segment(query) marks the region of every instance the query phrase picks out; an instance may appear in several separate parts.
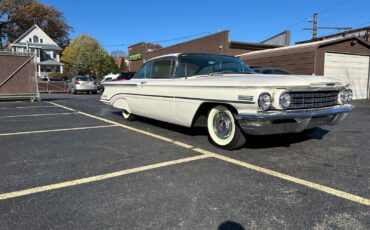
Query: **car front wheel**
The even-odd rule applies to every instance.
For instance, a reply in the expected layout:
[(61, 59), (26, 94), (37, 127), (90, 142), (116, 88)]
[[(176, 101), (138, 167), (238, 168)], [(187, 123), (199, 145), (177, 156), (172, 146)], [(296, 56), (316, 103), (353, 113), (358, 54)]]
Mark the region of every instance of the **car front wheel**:
[(219, 147), (227, 150), (231, 150), (236, 149), (241, 147), (246, 143), (246, 139), (239, 126), (236, 122), (233, 114), (227, 107), (219, 105), (212, 108), (208, 114), (207, 123), (209, 137), (212, 143)]

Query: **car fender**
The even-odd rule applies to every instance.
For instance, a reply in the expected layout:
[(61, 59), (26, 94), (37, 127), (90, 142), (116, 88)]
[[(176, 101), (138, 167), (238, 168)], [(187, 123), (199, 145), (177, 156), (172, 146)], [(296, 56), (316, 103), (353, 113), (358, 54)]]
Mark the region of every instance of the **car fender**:
[(130, 108), (126, 99), (124, 98), (118, 98), (114, 100), (112, 104), (114, 106), (112, 107), (118, 108), (124, 110), (125, 110), (129, 113), (131, 113), (132, 112)]

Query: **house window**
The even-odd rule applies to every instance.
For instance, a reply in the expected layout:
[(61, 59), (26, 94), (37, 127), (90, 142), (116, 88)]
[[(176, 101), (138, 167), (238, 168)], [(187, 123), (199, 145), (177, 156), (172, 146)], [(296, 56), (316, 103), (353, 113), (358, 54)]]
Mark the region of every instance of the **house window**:
[(39, 43), (39, 39), (38, 36), (34, 35), (33, 38), (33, 42), (35, 43)]
[(32, 42), (32, 38), (30, 36), (29, 41), (30, 42)]
[(43, 39), (40, 39), (40, 43), (43, 43)]

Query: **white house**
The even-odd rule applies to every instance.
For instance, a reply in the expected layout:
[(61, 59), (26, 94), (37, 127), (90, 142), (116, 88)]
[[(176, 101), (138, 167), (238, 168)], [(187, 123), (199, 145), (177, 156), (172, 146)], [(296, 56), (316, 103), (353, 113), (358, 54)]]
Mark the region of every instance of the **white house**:
[(50, 72), (56, 72), (63, 73), (63, 66), (64, 64), (60, 62), (60, 53), (63, 49), (55, 43), (39, 26), (33, 24), (33, 26), (12, 43), (9, 44), (10, 50), (14, 52), (23, 52), (21, 53), (30, 52), (36, 54), (37, 64), (37, 76), (41, 78), (47, 77)]

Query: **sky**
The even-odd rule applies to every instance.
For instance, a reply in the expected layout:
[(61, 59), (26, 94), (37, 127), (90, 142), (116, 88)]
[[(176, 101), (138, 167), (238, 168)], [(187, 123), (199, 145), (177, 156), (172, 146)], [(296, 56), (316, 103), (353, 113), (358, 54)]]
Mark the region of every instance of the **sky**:
[[(47, 5), (51, 5), (63, 12), (67, 23), (72, 26), (74, 30), (71, 34), (71, 39), (85, 33), (95, 38), (110, 52), (114, 50), (121, 50), (127, 52), (127, 45), (134, 44), (142, 41), (147, 42), (154, 42), (167, 46), (224, 30), (230, 30), (230, 40), (249, 42), (259, 42), (285, 30), (291, 30), (291, 43), (312, 38), (310, 32), (302, 29), (313, 25), (306, 21), (311, 20), (314, 13), (318, 13), (318, 26), (351, 27), (356, 28), (370, 25), (370, 0), (282, 0), (278, 1), (270, 0), (190, 0), (159, 0), (155, 1), (137, 0), (38, 0)], [(319, 36), (337, 32), (337, 30), (319, 30)]]

